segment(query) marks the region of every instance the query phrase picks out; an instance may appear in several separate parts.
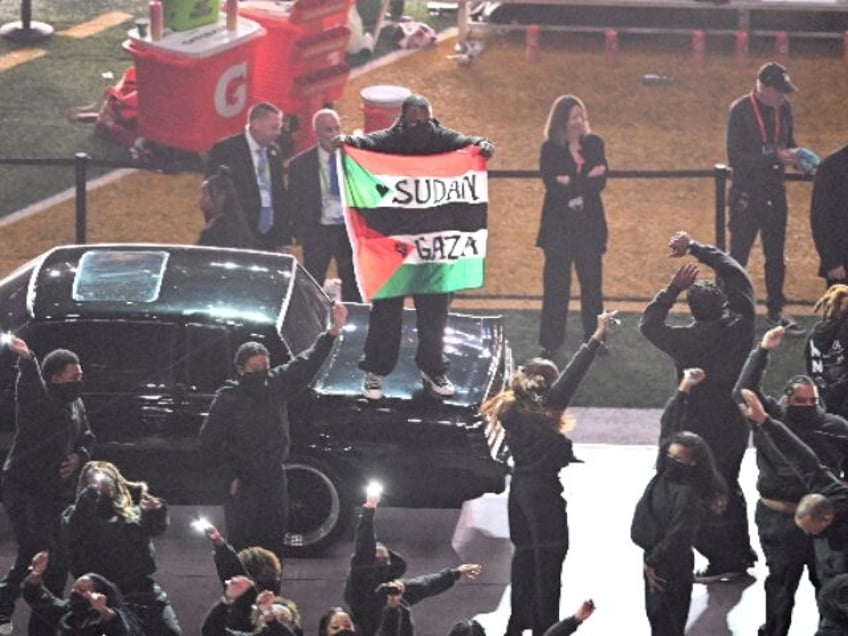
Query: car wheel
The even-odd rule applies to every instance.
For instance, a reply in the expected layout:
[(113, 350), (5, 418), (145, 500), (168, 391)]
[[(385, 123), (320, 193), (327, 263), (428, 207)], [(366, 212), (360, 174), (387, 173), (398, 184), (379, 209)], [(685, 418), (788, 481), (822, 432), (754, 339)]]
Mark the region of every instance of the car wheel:
[(352, 512), (350, 497), (342, 485), (338, 472), (327, 463), (317, 458), (302, 456), (294, 456), (287, 461), (285, 466), (289, 493), (289, 512), (288, 529), (285, 540), (287, 553), (292, 556), (306, 556), (321, 552), (337, 540), (346, 528)]

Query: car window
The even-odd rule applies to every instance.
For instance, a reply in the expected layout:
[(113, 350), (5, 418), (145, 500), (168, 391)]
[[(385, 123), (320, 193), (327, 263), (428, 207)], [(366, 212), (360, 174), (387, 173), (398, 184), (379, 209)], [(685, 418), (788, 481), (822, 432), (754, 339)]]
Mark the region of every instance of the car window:
[(4, 280), (0, 288), (0, 327), (4, 330), (17, 328), (27, 321), (27, 294), (29, 281), (32, 273), (32, 267), (30, 266), (18, 270)]
[(295, 356), (310, 347), (318, 336), (327, 328), (330, 308), (329, 300), (322, 290), (315, 281), (299, 264), (292, 288), (281, 331), (281, 336)]
[(118, 301), (123, 302), (152, 302), (158, 299), (169, 254), (163, 251), (129, 251), (91, 250), (81, 256), (72, 289), (72, 298), (78, 302)]
[(66, 348), (78, 353), (83, 368), (86, 393), (112, 393), (135, 392), (142, 388), (169, 387), (173, 384), (174, 348), (175, 326), (162, 324), (108, 321), (80, 321), (59, 323), (40, 323), (36, 328), (37, 353), (41, 356), (56, 348)]
[(214, 393), (230, 375), (233, 367), (231, 350), (233, 349), (229, 330), (225, 328), (198, 324), (189, 324), (186, 329), (187, 347), (187, 370), (190, 390), (196, 392), (210, 394)]

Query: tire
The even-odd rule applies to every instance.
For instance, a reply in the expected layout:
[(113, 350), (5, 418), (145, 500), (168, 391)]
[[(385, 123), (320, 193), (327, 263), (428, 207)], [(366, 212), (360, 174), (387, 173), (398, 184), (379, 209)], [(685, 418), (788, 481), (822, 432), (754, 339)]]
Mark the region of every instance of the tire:
[(352, 513), (351, 500), (337, 471), (324, 461), (316, 458), (304, 456), (293, 456), (285, 464), (289, 493), (289, 525), (285, 541), (287, 554), (294, 557), (315, 555), (321, 552), (338, 540), (346, 528)]

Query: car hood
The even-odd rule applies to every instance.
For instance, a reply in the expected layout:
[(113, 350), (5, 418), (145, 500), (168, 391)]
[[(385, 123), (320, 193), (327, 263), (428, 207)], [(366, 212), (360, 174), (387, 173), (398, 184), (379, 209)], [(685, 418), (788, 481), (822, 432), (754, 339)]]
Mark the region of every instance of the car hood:
[[(478, 316), (450, 313), (445, 332), (445, 356), (448, 362), (448, 376), (457, 388), (456, 395), (445, 401), (468, 406), (477, 406), (488, 397), (501, 390), (511, 371), (512, 359), (508, 344), (505, 338), (502, 316)], [(358, 366), (363, 350), (368, 327), (369, 305), (350, 303), (348, 320), (329, 359), (325, 364), (314, 386), (318, 393), (326, 395), (349, 395), (361, 392), (364, 373)], [(383, 381), (383, 391), (386, 400), (419, 398), (424, 393), (420, 373), (415, 362), (417, 339), (414, 310), (404, 310), (399, 360), (395, 369)]]

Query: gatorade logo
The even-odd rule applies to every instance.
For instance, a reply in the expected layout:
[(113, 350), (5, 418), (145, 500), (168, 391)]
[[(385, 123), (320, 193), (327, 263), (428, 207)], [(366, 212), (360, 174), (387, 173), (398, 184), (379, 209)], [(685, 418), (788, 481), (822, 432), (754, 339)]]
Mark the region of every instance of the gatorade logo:
[(214, 97), (215, 110), (221, 117), (228, 118), (236, 116), (243, 112), (247, 104), (247, 62), (242, 62), (231, 67), (222, 73), (216, 85)]

